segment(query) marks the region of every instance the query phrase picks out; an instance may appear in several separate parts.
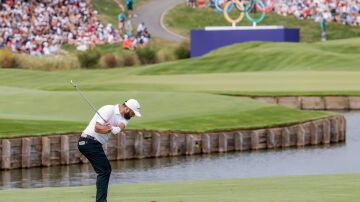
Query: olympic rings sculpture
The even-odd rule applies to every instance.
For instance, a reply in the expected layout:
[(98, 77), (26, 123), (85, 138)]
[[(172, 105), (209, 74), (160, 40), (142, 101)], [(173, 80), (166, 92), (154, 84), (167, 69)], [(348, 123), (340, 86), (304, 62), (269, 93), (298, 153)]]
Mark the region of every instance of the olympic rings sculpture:
[[(248, 21), (253, 23), (257, 23), (263, 20), (264, 17), (266, 12), (270, 12), (272, 10), (274, 3), (275, 0), (250, 0), (244, 4), (244, 3), (239, 0), (215, 0), (215, 8), (219, 13), (223, 13), (226, 20), (231, 23), (235, 24), (239, 22), (243, 19), (244, 15)], [(229, 12), (231, 11), (234, 6), (240, 13), (238, 17), (234, 19), (229, 16)], [(252, 18), (251, 13), (257, 13), (260, 12), (260, 13), (257, 17), (253, 17)], [(223, 8), (221, 7), (223, 4)]]

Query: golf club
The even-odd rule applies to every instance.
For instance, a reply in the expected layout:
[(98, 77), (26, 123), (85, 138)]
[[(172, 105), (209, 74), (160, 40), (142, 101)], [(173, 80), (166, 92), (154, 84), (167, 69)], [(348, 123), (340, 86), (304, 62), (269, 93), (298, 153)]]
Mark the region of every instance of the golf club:
[(106, 123), (108, 122), (100, 115), (100, 114), (96, 109), (91, 103), (82, 93), (78, 87), (77, 83), (75, 81), (71, 80), (70, 82), (72, 85), (83, 99), (84, 100), (88, 103), (88, 104), (99, 117)]

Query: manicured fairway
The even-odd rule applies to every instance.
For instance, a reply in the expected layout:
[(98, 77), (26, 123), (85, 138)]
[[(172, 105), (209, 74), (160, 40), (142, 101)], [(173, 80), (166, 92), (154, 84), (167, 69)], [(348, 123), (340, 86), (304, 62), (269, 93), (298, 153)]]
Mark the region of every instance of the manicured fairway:
[[(357, 202), (360, 197), (360, 174), (349, 174), (347, 175), (323, 175), (282, 177), (235, 179), (209, 180), (199, 181), (169, 182), (140, 184), (110, 185), (108, 200), (116, 202), (211, 202), (311, 202)], [(85, 202), (94, 201), (95, 190), (95, 186), (85, 187), (40, 188), (36, 189), (26, 189), (6, 190), (0, 191), (1, 198), (5, 201), (18, 202), (30, 201), (43, 202)]]

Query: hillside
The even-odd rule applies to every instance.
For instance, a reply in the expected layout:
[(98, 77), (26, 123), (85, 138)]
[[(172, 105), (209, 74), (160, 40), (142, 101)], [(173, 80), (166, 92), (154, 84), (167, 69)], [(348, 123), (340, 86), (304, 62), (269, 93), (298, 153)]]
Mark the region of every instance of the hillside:
[[(194, 29), (202, 29), (207, 26), (232, 26), (224, 18), (223, 14), (218, 13), (213, 9), (206, 7), (193, 9), (188, 7), (184, 4), (180, 4), (169, 11), (165, 18), (165, 25), (172, 31), (189, 38), (189, 30)], [(320, 41), (321, 30), (319, 24), (311, 20), (299, 20), (294, 17), (296, 16), (282, 16), (272, 13), (266, 13), (264, 20), (257, 24), (260, 25), (281, 25), (288, 28), (300, 28), (300, 42), (316, 42)], [(360, 26), (349, 26), (333, 23), (328, 23), (327, 28), (327, 36), (328, 40), (332, 40), (349, 38), (360, 37)], [(251, 26), (253, 25), (244, 18), (237, 26)], [(234, 8), (231, 14), (234, 16), (239, 16)]]

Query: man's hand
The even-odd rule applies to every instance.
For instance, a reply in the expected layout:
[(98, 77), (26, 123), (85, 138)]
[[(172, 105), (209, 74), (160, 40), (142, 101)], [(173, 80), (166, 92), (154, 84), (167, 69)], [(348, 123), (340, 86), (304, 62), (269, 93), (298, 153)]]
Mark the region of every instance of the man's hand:
[(113, 126), (111, 130), (111, 133), (115, 135), (119, 133), (120, 133), (121, 129), (120, 127)]
[(112, 126), (108, 121), (107, 123), (106, 121), (105, 126), (112, 128)]
[(105, 125), (103, 125), (98, 122), (97, 122), (95, 126), (95, 132), (99, 133), (104, 134), (111, 132), (112, 128), (111, 124), (107, 122), (106, 121)]

